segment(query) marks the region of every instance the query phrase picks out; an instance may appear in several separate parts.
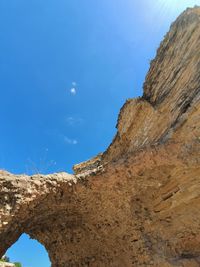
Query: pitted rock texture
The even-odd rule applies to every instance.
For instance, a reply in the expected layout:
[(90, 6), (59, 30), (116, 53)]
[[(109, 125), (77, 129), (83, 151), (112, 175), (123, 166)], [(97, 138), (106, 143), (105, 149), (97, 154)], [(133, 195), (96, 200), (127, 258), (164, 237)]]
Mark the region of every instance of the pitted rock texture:
[[(122, 156), (122, 155), (153, 144), (161, 144), (169, 139), (174, 139), (176, 130), (187, 121), (188, 117), (195, 117), (191, 115), (197, 107), (199, 102), (200, 72), (200, 46), (199, 42), (200, 34), (200, 13), (199, 8), (187, 10), (173, 23), (169, 32), (165, 38), (157, 52), (157, 57), (151, 62), (151, 66), (144, 85), (144, 93), (142, 98), (128, 100), (125, 104), (120, 113), (118, 124), (118, 132), (113, 143), (110, 147), (105, 155), (105, 160), (109, 161)], [(184, 139), (190, 139), (194, 133), (190, 129)], [(196, 126), (194, 120), (191, 125)]]
[(14, 175), (4, 171), (0, 171), (0, 257), (17, 240), (22, 233), (27, 233), (45, 246), (49, 254), (53, 267), (77, 267), (81, 266), (98, 267), (118, 267), (141, 266), (170, 267), (174, 266), (195, 267), (200, 266), (200, 85), (200, 8), (196, 7), (185, 11), (172, 26), (158, 50), (156, 58), (152, 63), (144, 85), (144, 93), (142, 98), (129, 100), (121, 110), (118, 121), (118, 132), (112, 143), (106, 152), (87, 162), (79, 164), (74, 167), (75, 175), (63, 173), (48, 175), (35, 175), (30, 177), (25, 175)]

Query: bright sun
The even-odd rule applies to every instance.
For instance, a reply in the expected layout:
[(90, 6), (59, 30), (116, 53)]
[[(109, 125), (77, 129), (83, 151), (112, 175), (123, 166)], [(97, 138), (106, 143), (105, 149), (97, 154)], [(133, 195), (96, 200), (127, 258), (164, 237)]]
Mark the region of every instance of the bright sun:
[(158, 10), (164, 14), (170, 13), (174, 13), (174, 14), (182, 12), (183, 10), (189, 7), (194, 7), (196, 5), (200, 5), (200, 0), (159, 0), (155, 2)]
[(182, 8), (193, 7), (195, 5), (200, 5), (200, 0), (158, 0), (159, 5), (161, 5), (165, 8), (169, 8), (184, 7)]

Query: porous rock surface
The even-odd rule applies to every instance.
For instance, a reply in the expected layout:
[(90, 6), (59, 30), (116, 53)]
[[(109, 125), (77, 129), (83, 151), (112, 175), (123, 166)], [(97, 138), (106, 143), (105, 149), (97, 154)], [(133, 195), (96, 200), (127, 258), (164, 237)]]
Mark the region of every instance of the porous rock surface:
[(14, 175), (4, 171), (0, 171), (0, 257), (19, 238), (22, 233), (27, 233), (45, 246), (49, 254), (53, 267), (77, 267), (81, 266), (100, 267), (159, 266), (166, 267), (176, 266), (193, 267), (200, 266), (200, 8), (196, 7), (192, 9), (187, 9), (173, 24), (157, 52), (156, 58), (152, 61), (151, 66), (144, 85), (144, 93), (141, 98), (128, 100), (120, 112), (117, 126), (118, 130), (113, 142), (105, 153), (99, 155), (90, 161), (74, 166), (74, 175), (63, 173), (48, 175), (35, 175), (30, 177), (26, 175)]

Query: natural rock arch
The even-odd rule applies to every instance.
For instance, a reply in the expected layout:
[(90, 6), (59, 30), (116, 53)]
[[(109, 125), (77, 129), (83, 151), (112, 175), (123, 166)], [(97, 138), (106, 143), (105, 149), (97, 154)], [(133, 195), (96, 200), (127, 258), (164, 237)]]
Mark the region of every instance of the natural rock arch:
[(11, 262), (11, 264), (15, 263), (19, 263), (19, 265), (26, 266), (32, 266), (35, 264), (41, 266), (51, 267), (51, 264), (48, 253), (44, 246), (37, 240), (32, 238), (27, 234), (23, 233), (15, 243), (8, 249), (3, 257), (4, 260)]
[(200, 213), (200, 186), (199, 182), (200, 168), (200, 91), (199, 87), (200, 45), (200, 8), (187, 9), (172, 26), (158, 50), (157, 57), (152, 63), (144, 85), (144, 94), (142, 98), (128, 101), (121, 110), (118, 122), (118, 132), (113, 142), (106, 152), (87, 162), (74, 166), (75, 175), (70, 175), (65, 173), (29, 176), (23, 175), (13, 175), (4, 171), (0, 172), (0, 256), (4, 253), (17, 239), (23, 232), (27, 233), (46, 247), (50, 257), (53, 267), (104, 266), (200, 266), (200, 233), (199, 229)]

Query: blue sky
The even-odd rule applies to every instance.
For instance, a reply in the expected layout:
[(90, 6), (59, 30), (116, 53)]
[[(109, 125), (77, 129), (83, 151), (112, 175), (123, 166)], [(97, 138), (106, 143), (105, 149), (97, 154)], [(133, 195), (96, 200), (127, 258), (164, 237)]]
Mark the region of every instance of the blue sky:
[[(140, 96), (142, 92), (142, 85), (151, 59), (153, 59), (160, 42), (174, 20), (186, 7), (200, 4), (200, 1), (168, 0), (84, 0), (0, 0), (0, 91), (1, 95), (0, 116), (0, 167), (14, 173), (26, 173), (31, 174), (37, 172), (48, 173), (62, 171), (72, 172), (72, 165), (85, 160), (104, 150), (110, 143), (116, 131), (115, 126), (119, 110), (127, 98)], [(48, 261), (37, 243), (29, 241), (27, 236), (23, 236), (8, 252), (12, 260), (22, 261), (25, 267), (38, 267), (38, 261), (44, 260), (42, 267), (49, 267)], [(29, 247), (24, 256), (24, 250)]]

